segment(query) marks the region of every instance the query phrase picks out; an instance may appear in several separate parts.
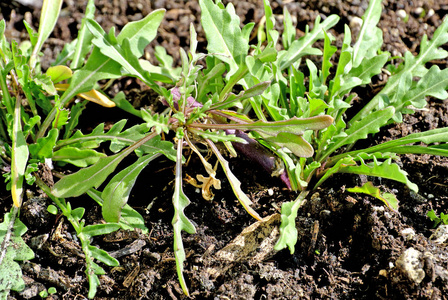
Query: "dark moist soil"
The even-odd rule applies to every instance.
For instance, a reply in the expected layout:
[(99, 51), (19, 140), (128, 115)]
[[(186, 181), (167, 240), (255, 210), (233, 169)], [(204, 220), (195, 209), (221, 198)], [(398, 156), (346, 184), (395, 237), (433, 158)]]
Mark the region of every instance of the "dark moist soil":
[[(274, 244), (277, 219), (270, 220), (265, 227), (244, 230), (247, 244), (236, 252), (239, 246), (231, 241), (254, 221), (238, 204), (224, 175), (219, 173), (223, 188), (216, 191), (214, 201), (205, 201), (194, 187), (186, 183), (184, 188), (192, 203), (185, 212), (196, 225), (197, 234), (183, 236), (187, 257), (184, 274), (193, 299), (448, 299), (448, 257), (445, 244), (439, 245), (429, 239), (434, 230), (426, 214), (431, 208), (439, 212), (448, 212), (448, 159), (426, 155), (400, 156), (399, 163), (410, 175), (410, 179), (420, 187), (419, 194), (412, 193), (404, 185), (385, 180), (349, 175), (337, 175), (316, 191), (310, 193), (297, 218), (298, 241), (293, 255), (286, 250), (276, 253), (269, 247)], [(184, 298), (177, 280), (173, 250), (172, 214), (173, 162), (164, 159), (152, 163), (144, 170), (137, 183), (130, 202), (145, 218), (150, 234), (123, 231), (93, 239), (93, 244), (116, 255), (121, 265), (115, 268), (104, 267), (107, 274), (100, 277), (101, 282), (96, 299), (171, 299)], [(70, 224), (62, 218), (49, 215), (45, 209), (49, 202), (32, 200), (30, 195), (22, 208), (21, 219), (29, 228), (25, 238), (37, 257), (21, 266), (28, 287), (22, 293), (12, 293), (11, 299), (30, 299), (44, 288), (57, 287), (57, 292), (51, 299), (85, 299), (88, 289), (82, 252)], [(107, 31), (114, 25), (119, 31), (127, 22), (138, 20), (156, 8), (165, 8), (167, 12), (156, 39), (147, 50), (150, 56), (154, 45), (163, 45), (179, 64), (178, 48), (189, 46), (189, 23), (193, 22), (199, 35), (199, 47), (206, 47), (199, 20), (199, 7), (196, 1), (137, 0), (132, 1), (98, 0), (96, 19)], [(385, 0), (380, 26), (384, 34), (384, 50), (397, 57), (407, 51), (414, 53), (419, 50), (419, 42), (424, 34), (431, 36), (448, 10), (448, 2), (444, 0), (413, 1)], [(336, 44), (340, 49), (344, 23), (351, 24), (353, 34), (357, 34), (357, 20), (367, 8), (368, 1), (310, 0), (299, 2), (279, 1), (271, 3), (280, 30), (283, 6), (288, 8), (297, 27), (297, 36), (302, 36), (306, 25), (312, 25), (317, 16), (339, 15), (342, 21), (331, 31), (337, 38)], [(283, 202), (293, 200), (298, 195), (287, 190), (278, 179), (271, 177), (241, 157), (230, 160), (233, 170), (254, 203), (256, 210), (264, 217), (278, 213)], [(425, 130), (448, 126), (448, 101), (429, 101), (426, 109), (405, 117), (403, 123), (383, 130), (363, 146)], [(85, 7), (85, 0), (64, 1), (61, 19), (44, 50), (43, 69), (47, 68), (65, 44), (75, 38)], [(7, 20), (7, 38), (26, 39), (23, 23), (24, 18), (37, 29), (40, 9), (13, 3), (1, 3), (1, 14)], [(347, 192), (345, 188), (363, 184), (367, 179), (395, 194), (400, 201), (399, 213), (393, 212), (373, 198)], [(154, 94), (134, 79), (123, 79), (116, 82), (109, 91), (112, 95), (122, 90), (136, 107), (157, 105)], [(112, 123), (124, 118), (137, 122), (117, 109), (105, 109), (90, 103), (81, 120), (81, 129), (86, 132), (101, 122)], [(263, 15), (262, 0), (236, 1), (236, 11), (244, 24), (252, 21), (258, 24)], [(71, 199), (72, 205), (86, 207), (86, 224), (101, 222), (101, 211), (88, 198)], [(357, 90), (360, 100), (359, 105), (371, 98), (385, 82), (386, 77), (378, 76), (373, 84)], [(184, 174), (194, 177), (204, 169), (193, 154), (184, 169)], [(11, 200), (5, 192), (0, 204), (0, 216), (11, 208)], [(404, 22), (399, 16), (399, 10), (404, 10), (409, 18)], [(447, 61), (437, 61), (441, 68), (447, 68)], [(420, 17), (421, 8), (428, 13)]]

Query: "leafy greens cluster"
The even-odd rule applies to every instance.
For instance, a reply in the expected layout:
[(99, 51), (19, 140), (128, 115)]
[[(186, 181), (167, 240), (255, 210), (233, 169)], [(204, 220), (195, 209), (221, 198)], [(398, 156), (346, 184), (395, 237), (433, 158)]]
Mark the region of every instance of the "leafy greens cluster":
[[(117, 36), (113, 27), (107, 34), (93, 18), (95, 9), (94, 0), (89, 0), (77, 39), (67, 45), (55, 63), (45, 74), (40, 70), (38, 53), (54, 26), (60, 10), (61, 0), (45, 0), (38, 34), (28, 26), (30, 45), (7, 42), (4, 36), (5, 22), (0, 21), (1, 65), (0, 82), (2, 91), (0, 132), (3, 162), (11, 170), (7, 173), (16, 212), (21, 205), (24, 179), (29, 184), (36, 183), (55, 203), (48, 208), (51, 213), (58, 213), (58, 208), (74, 227), (86, 257), (86, 273), (89, 279), (89, 299), (95, 296), (99, 282), (98, 275), (106, 272), (93, 259), (110, 266), (118, 266), (118, 261), (102, 250), (89, 244), (91, 237), (112, 232), (121, 228), (147, 230), (141, 216), (126, 203), (139, 174), (149, 163), (163, 155), (175, 162), (175, 177), (172, 201), (175, 211), (173, 219), (174, 247), (178, 277), (183, 290), (189, 295), (182, 268), (186, 259), (181, 232), (194, 233), (196, 229), (184, 212), (190, 201), (183, 191), (182, 181), (183, 150), (189, 147), (200, 159), (207, 175), (198, 175), (204, 199), (213, 199), (212, 187), (219, 189), (221, 184), (212, 165), (199, 149), (198, 144), (206, 145), (224, 171), (236, 197), (244, 208), (257, 220), (263, 220), (254, 209), (221, 150), (225, 149), (232, 155), (247, 155), (274, 176), (279, 176), (289, 189), (301, 192), (296, 200), (282, 205), (281, 235), (276, 246), (277, 250), (288, 247), (292, 253), (298, 236), (294, 218), (308, 193), (336, 173), (351, 173), (388, 178), (402, 183), (416, 193), (418, 188), (394, 161), (398, 154), (409, 153), (448, 154), (448, 128), (442, 128), (413, 134), (364, 149), (356, 149), (356, 142), (379, 132), (382, 127), (402, 120), (402, 116), (424, 107), (427, 95), (440, 99), (447, 99), (448, 74), (437, 66), (426, 67), (431, 60), (447, 58), (448, 52), (440, 48), (448, 41), (448, 20), (444, 20), (430, 41), (424, 36), (417, 57), (407, 52), (398, 66), (388, 64), (391, 55), (381, 52), (382, 31), (376, 27), (381, 15), (381, 0), (371, 0), (363, 18), (363, 23), (355, 43), (351, 39), (350, 27), (345, 26), (345, 37), (336, 67), (334, 57), (337, 50), (332, 44), (333, 38), (328, 32), (340, 19), (334, 15), (316, 19), (313, 29), (306, 28), (304, 36), (297, 39), (290, 14), (284, 9), (282, 34), (275, 29), (275, 19), (268, 0), (264, 0), (265, 20), (258, 29), (256, 45), (249, 42), (255, 24), (250, 23), (241, 28), (239, 19), (232, 4), (225, 6), (220, 1), (200, 0), (201, 21), (207, 40), (207, 53), (197, 53), (198, 40), (194, 27), (190, 26), (190, 52), (180, 49), (181, 67), (173, 67), (173, 60), (161, 46), (156, 48), (157, 66), (141, 58), (147, 45), (155, 38), (165, 10), (156, 10), (139, 21), (128, 23)], [(167, 109), (162, 113), (134, 109), (121, 93), (111, 100), (99, 88), (98, 81), (116, 79), (124, 76), (136, 77), (159, 94)], [(76, 129), (79, 116), (86, 107), (86, 101), (92, 101), (107, 107), (117, 106), (126, 112), (141, 118), (141, 124), (126, 128), (126, 120), (119, 121), (105, 132), (103, 123), (87, 134)], [(350, 118), (346, 117), (355, 97), (352, 89), (366, 85), (386, 68), (390, 71), (389, 80), (380, 92)], [(105, 224), (85, 225), (83, 207), (73, 208), (66, 198), (76, 197), (86, 193), (101, 206)], [(33, 172), (40, 166), (51, 162), (61, 167), (68, 163), (80, 168), (77, 172), (64, 176), (51, 187)], [(354, 187), (348, 191), (368, 194), (381, 200), (393, 210), (398, 210), (398, 199), (367, 182), (363, 187)], [(135, 156), (135, 162), (115, 174), (115, 169), (127, 156)], [(306, 69), (302, 69), (302, 60), (309, 55), (321, 56), (321, 70), (309, 59), (305, 60)], [(109, 149), (113, 154), (108, 156), (97, 149), (103, 142), (110, 142)], [(324, 40), (323, 50), (313, 46), (317, 40)], [(71, 104), (76, 95), (86, 100)], [(172, 141), (164, 139), (167, 133), (175, 137)]]

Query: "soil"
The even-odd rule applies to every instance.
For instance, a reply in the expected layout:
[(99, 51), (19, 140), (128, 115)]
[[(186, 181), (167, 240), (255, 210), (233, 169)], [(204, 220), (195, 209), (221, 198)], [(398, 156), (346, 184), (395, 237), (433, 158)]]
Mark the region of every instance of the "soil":
[[(276, 253), (272, 249), (279, 220), (271, 215), (279, 212), (282, 202), (294, 200), (297, 194), (286, 189), (279, 180), (272, 178), (243, 157), (231, 159), (232, 168), (260, 214), (270, 220), (261, 227), (249, 226), (255, 222), (238, 204), (222, 174), (218, 174), (224, 188), (216, 191), (214, 201), (205, 201), (192, 185), (185, 184), (184, 189), (192, 202), (185, 212), (198, 229), (196, 234), (183, 236), (187, 257), (184, 272), (192, 298), (201, 299), (448, 299), (448, 258), (446, 244), (429, 239), (435, 230), (425, 213), (433, 209), (439, 213), (448, 211), (448, 159), (429, 155), (402, 155), (398, 161), (421, 190), (416, 195), (404, 186), (391, 181), (350, 175), (338, 175), (310, 194), (297, 217), (298, 241), (293, 255), (287, 249)], [(174, 163), (162, 159), (151, 164), (142, 172), (129, 203), (145, 217), (150, 234), (122, 231), (94, 239), (93, 244), (115, 254), (121, 267), (105, 268), (96, 299), (184, 299), (177, 278), (172, 247), (173, 242), (171, 197)], [(58, 290), (50, 299), (86, 299), (88, 284), (80, 246), (69, 223), (63, 219), (46, 213), (47, 202), (29, 197), (22, 210), (21, 219), (29, 228), (24, 238), (37, 255), (34, 260), (21, 264), (27, 287), (22, 293), (11, 293), (10, 299), (32, 299), (42, 289), (54, 286)], [(189, 23), (193, 23), (199, 35), (199, 47), (206, 47), (199, 20), (199, 7), (197, 1), (155, 0), (112, 1), (98, 0), (96, 19), (107, 31), (114, 25), (119, 30), (129, 21), (139, 20), (154, 9), (165, 8), (167, 12), (156, 39), (147, 50), (150, 56), (154, 45), (161, 45), (179, 62), (178, 48), (189, 46)], [(448, 0), (385, 0), (380, 25), (384, 34), (384, 50), (398, 57), (408, 50), (415, 54), (424, 33), (431, 37), (448, 10)], [(280, 30), (283, 6), (288, 8), (297, 27), (297, 35), (302, 36), (306, 25), (311, 26), (317, 16), (339, 15), (342, 19), (332, 31), (340, 48), (344, 23), (352, 24), (352, 33), (356, 34), (357, 17), (361, 17), (368, 5), (367, 0), (305, 0), (297, 2), (283, 0), (271, 3)], [(403, 123), (386, 128), (366, 143), (373, 144), (419, 131), (448, 126), (448, 101), (434, 101), (430, 99), (427, 108), (405, 117)], [(44, 70), (65, 45), (75, 37), (85, 8), (85, 0), (70, 0), (63, 3), (62, 17), (43, 51), (46, 59), (43, 64)], [(27, 39), (22, 19), (38, 28), (39, 8), (13, 3), (1, 3), (1, 16), (7, 20), (7, 38)], [(390, 211), (374, 198), (347, 192), (346, 188), (361, 184), (368, 179), (395, 194), (400, 201), (398, 212)], [(156, 102), (154, 95), (134, 79), (121, 79), (108, 91), (113, 94), (122, 89), (135, 106), (150, 105)], [(90, 103), (80, 122), (80, 128), (85, 132), (102, 122), (112, 123), (122, 118), (131, 118), (116, 109), (104, 109)], [(262, 0), (235, 1), (236, 11), (244, 24), (251, 22), (259, 23), (263, 15)], [(101, 212), (88, 198), (71, 199), (72, 205), (86, 207), (86, 224), (101, 223)], [(380, 75), (376, 83), (357, 91), (361, 100), (368, 100), (384, 82)], [(184, 171), (192, 177), (204, 170), (193, 154)], [(234, 252), (237, 247), (235, 241), (243, 230), (248, 242), (246, 252)], [(0, 215), (10, 210), (12, 200), (5, 195), (0, 202)], [(446, 60), (434, 62), (446, 69)], [(407, 19), (400, 18), (401, 10), (406, 11)], [(421, 16), (421, 9), (428, 13)]]

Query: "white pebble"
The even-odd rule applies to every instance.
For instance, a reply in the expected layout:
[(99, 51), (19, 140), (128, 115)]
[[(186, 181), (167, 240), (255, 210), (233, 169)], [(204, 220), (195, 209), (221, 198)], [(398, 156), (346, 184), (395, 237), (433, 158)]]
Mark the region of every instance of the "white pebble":
[(411, 280), (417, 284), (421, 283), (425, 276), (425, 272), (422, 268), (422, 264), (420, 260), (421, 254), (419, 251), (411, 247), (408, 249), (397, 259), (396, 264), (399, 269)]
[(405, 10), (401, 9), (396, 12), (398, 13), (396, 13), (399, 18), (403, 20), (404, 19), (406, 18), (407, 14)]
[(401, 231), (401, 235), (407, 240), (412, 240), (415, 236), (415, 231), (411, 228), (406, 228)]

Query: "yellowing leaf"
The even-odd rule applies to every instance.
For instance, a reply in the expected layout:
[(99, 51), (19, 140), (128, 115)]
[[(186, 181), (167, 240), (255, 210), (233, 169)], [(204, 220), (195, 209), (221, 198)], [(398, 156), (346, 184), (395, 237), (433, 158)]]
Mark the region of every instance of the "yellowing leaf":
[(221, 184), (220, 180), (215, 178), (211, 176), (209, 177), (205, 177), (202, 175), (197, 175), (197, 179), (203, 183), (200, 185), (202, 190), (202, 195), (205, 200), (211, 200), (215, 197), (214, 196), (213, 192), (210, 190), (212, 186), (216, 189), (221, 189)]
[[(90, 90), (90, 91), (78, 94), (78, 96), (79, 96), (85, 99), (98, 104), (102, 106), (110, 108), (111, 107), (115, 107), (115, 103), (112, 101), (106, 96), (98, 91), (94, 89)], [(56, 84), (55, 86), (58, 91), (64, 91), (68, 89), (69, 85), (70, 84)]]
[(79, 94), (79, 96), (80, 96), (85, 99), (96, 103), (102, 106), (107, 107), (115, 107), (115, 103), (111, 101), (108, 97), (94, 89), (91, 90), (91, 91)]

